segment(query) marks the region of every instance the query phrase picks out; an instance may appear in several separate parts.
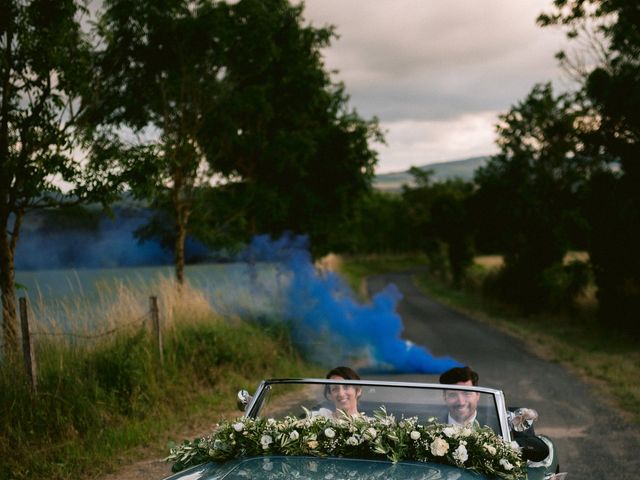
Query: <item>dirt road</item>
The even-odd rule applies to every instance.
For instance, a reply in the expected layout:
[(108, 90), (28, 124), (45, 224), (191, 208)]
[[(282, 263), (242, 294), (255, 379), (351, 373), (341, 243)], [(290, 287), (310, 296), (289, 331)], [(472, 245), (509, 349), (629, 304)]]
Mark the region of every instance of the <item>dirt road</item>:
[[(427, 348), (436, 356), (451, 356), (463, 363), (470, 365), (479, 372), (481, 384), (503, 390), (509, 406), (527, 406), (535, 409), (541, 414), (535, 431), (551, 436), (556, 441), (560, 456), (561, 469), (570, 473), (569, 479), (599, 479), (634, 480), (640, 477), (640, 427), (631, 424), (599, 398), (593, 389), (560, 365), (543, 360), (529, 351), (522, 342), (489, 326), (479, 323), (428, 298), (413, 285), (411, 271), (403, 274), (389, 274), (370, 278), (368, 283), (369, 293), (375, 293), (391, 282), (404, 294), (398, 308), (405, 326), (403, 337)], [(403, 378), (425, 381), (425, 376), (411, 375)]]

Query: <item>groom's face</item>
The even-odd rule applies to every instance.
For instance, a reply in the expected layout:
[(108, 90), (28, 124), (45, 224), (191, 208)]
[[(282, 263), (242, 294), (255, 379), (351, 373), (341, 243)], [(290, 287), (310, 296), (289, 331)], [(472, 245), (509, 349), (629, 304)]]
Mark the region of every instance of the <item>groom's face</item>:
[[(471, 419), (475, 414), (480, 396), (478, 392), (451, 390), (446, 390), (444, 393), (444, 398), (450, 414), (453, 419), (460, 423), (465, 423)], [(457, 385), (462, 385), (473, 386), (472, 381), (469, 381), (462, 382), (457, 382)]]

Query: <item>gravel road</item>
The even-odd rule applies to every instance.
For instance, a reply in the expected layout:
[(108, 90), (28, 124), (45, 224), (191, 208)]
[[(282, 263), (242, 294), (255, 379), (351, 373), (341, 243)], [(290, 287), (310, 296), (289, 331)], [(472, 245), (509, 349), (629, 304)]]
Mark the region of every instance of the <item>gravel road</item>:
[[(539, 412), (540, 418), (536, 425), (536, 432), (551, 436), (555, 441), (559, 452), (561, 470), (568, 471), (572, 480), (598, 479), (635, 480), (640, 478), (640, 426), (631, 424), (599, 398), (596, 392), (561, 365), (543, 360), (529, 351), (521, 341), (492, 327), (473, 320), (432, 300), (419, 291), (412, 282), (412, 273), (390, 274), (371, 277), (367, 283), (371, 295), (393, 282), (404, 296), (398, 307), (405, 326), (403, 337), (427, 348), (434, 356), (450, 356), (478, 371), (481, 385), (502, 389), (508, 405), (532, 407)], [(433, 376), (403, 375), (394, 379), (433, 380)]]

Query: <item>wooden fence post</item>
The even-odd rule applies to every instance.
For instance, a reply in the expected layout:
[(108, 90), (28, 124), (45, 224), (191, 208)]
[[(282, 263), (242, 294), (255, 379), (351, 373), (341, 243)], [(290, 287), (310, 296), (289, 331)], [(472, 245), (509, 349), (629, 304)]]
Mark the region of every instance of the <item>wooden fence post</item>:
[(150, 311), (151, 315), (152, 323), (153, 334), (155, 339), (161, 365), (163, 363), (163, 353), (162, 332), (160, 322), (159, 312), (157, 298), (156, 296), (150, 296)]
[(37, 393), (37, 372), (35, 354), (30, 333), (27, 304), (26, 298), (20, 296), (19, 301), (19, 309), (20, 313), (22, 334), (23, 354), (26, 371), (32, 391)]

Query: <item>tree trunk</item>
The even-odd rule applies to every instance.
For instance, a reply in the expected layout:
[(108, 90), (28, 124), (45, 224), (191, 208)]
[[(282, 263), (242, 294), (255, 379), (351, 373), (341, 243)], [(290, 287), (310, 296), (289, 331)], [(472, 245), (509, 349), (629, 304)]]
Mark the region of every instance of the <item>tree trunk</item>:
[(176, 227), (175, 258), (175, 266), (176, 280), (181, 287), (184, 283), (185, 249), (186, 231), (186, 221), (183, 217), (182, 213), (179, 208), (176, 223)]
[(0, 221), (0, 228), (2, 228), (2, 234), (0, 237), (0, 288), (2, 296), (2, 326), (5, 358), (14, 358), (18, 353), (18, 323), (16, 301), (14, 262), (15, 247), (17, 240), (22, 217), (22, 212), (17, 213), (11, 234), (9, 231), (9, 213), (3, 212)]

